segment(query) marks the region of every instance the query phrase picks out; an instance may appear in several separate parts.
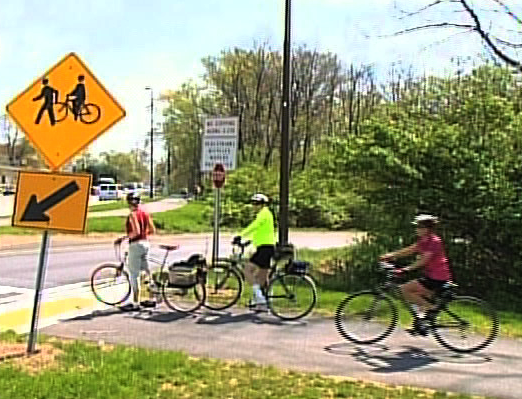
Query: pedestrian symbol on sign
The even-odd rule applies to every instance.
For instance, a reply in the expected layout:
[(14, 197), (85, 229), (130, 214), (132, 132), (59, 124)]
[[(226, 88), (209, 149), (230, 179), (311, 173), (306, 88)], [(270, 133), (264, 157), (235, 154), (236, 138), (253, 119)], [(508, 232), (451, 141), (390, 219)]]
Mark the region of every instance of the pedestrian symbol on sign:
[(43, 87), (40, 94), (32, 99), (32, 101), (37, 101), (43, 99), (45, 100), (38, 112), (35, 122), (35, 124), (39, 124), (42, 116), (45, 111), (47, 111), (50, 122), (53, 127), (56, 122), (53, 108), (53, 104), (58, 103), (59, 93), (57, 90), (50, 86), (47, 77), (42, 80)]

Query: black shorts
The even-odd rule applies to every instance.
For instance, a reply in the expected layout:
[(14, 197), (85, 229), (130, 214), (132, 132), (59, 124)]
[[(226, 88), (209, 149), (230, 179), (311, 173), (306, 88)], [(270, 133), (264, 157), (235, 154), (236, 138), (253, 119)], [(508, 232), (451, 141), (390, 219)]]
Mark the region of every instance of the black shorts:
[(430, 277), (423, 276), (418, 279), (418, 281), (422, 286), (431, 291), (439, 291), (444, 285), (448, 281), (444, 280), (437, 280), (429, 278)]
[(250, 262), (263, 269), (267, 269), (271, 267), (271, 259), (274, 255), (275, 250), (273, 245), (262, 245), (257, 247), (256, 251), (250, 259)]

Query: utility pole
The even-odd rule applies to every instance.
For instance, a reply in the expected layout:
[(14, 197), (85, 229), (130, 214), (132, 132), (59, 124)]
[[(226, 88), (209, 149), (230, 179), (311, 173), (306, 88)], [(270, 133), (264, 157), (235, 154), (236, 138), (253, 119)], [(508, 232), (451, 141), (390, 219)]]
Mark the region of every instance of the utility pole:
[(290, 125), (290, 97), (291, 65), (291, 0), (285, 0), (285, 29), (283, 59), (283, 82), (282, 105), (282, 120), (280, 156), (280, 191), (279, 244), (284, 245), (288, 243), (288, 219), (289, 197), (289, 147)]
[(150, 190), (149, 195), (151, 199), (154, 197), (154, 180), (153, 147), (153, 89), (148, 86), (144, 89), (149, 90), (150, 90), (151, 94), (151, 119), (150, 142)]

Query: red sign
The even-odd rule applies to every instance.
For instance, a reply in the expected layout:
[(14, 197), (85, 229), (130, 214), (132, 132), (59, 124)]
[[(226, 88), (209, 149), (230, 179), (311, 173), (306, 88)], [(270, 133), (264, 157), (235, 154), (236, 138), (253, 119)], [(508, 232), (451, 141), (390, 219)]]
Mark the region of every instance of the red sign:
[(224, 185), (225, 179), (225, 170), (223, 165), (219, 163), (218, 163), (214, 165), (213, 174), (213, 181), (214, 185), (216, 188), (220, 188)]

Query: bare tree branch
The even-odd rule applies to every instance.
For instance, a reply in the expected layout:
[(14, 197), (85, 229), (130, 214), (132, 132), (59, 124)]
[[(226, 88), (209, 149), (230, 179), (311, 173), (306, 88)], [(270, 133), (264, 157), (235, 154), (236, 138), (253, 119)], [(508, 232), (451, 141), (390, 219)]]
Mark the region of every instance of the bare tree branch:
[(445, 22), (441, 22), (443, 23), (429, 24), (420, 26), (406, 29), (401, 31), (396, 32), (390, 35), (377, 36), (382, 38), (386, 37), (397, 36), (421, 30), (437, 28), (444, 28), (453, 27), (463, 29), (470, 29), (474, 30), (476, 28), (472, 25), (466, 24), (457, 24)]
[(522, 20), (513, 13), (508, 6), (503, 3), (502, 1), (498, 0), (492, 0), (504, 9), (504, 11), (516, 21), (520, 24), (522, 24)]
[(500, 44), (513, 48), (522, 48), (522, 43), (512, 43), (504, 40), (492, 35), (491, 37), (495, 40)]
[(467, 0), (459, 0), (462, 5), (468, 13), (473, 20), (475, 24), (475, 29), (481, 37), (486, 43), (493, 51), (498, 57), (508, 64), (522, 71), (522, 64), (507, 55), (500, 50), (492, 41), (488, 33), (483, 30), (479, 19), (477, 15), (467, 2)]
[(408, 12), (401, 9), (397, 6), (396, 2), (394, 2), (394, 7), (400, 11), (401, 13), (405, 14), (404, 16), (397, 18), (400, 20), (420, 13), (428, 9), (444, 2), (444, 0), (437, 0), (432, 3), (423, 7), (422, 8), (412, 12)]

